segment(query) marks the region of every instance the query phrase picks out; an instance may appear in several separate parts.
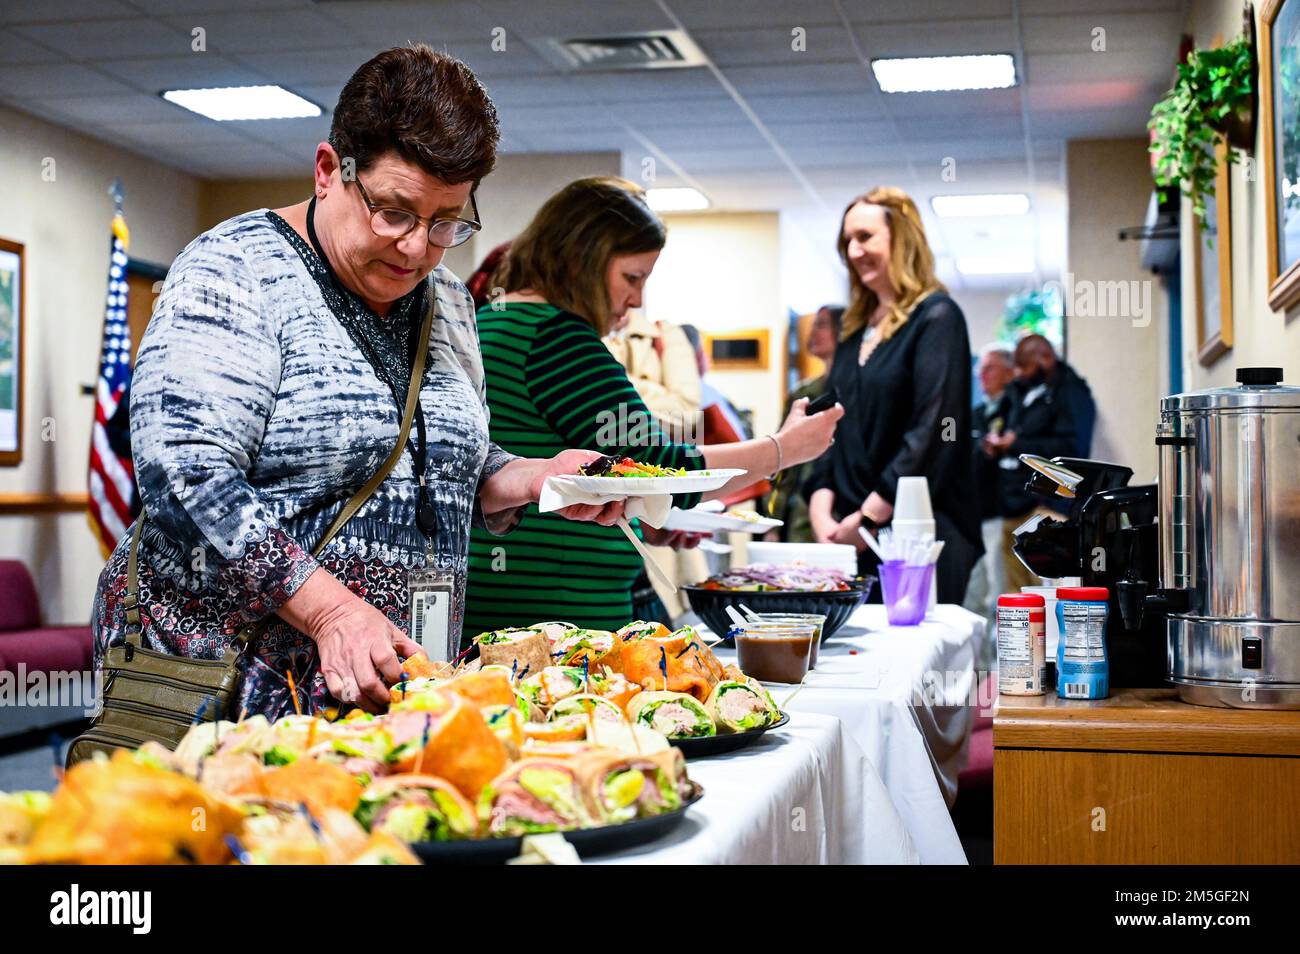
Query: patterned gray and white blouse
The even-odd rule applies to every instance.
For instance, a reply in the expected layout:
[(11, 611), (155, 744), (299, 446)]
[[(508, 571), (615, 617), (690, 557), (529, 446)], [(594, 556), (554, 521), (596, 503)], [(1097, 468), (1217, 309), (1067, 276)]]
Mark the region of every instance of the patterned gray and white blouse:
[[(374, 473), (396, 443), (401, 420), (394, 395), (365, 357), (354, 336), (364, 334), (395, 381), (410, 381), (403, 328), (382, 325), (420, 320), (402, 301), (382, 320), (349, 295), (363, 320), (343, 326), (325, 300), (335, 289), (314, 252), (283, 219), (264, 209), (233, 217), (195, 239), (174, 261), (137, 356), (130, 405), (132, 448), (147, 519), (141, 543), (140, 598), (145, 642), (152, 649), (197, 658), (218, 659), (245, 623), (270, 617), (270, 625), (246, 659), (240, 707), (274, 718), (294, 711), (287, 675), (292, 670), (304, 712), (330, 703), (312, 640), (273, 615), (320, 565), (404, 630), (408, 627), (407, 574), (426, 563), (426, 542), (415, 523), (417, 491), (411, 453), (403, 453), (394, 470), (316, 560), (309, 553), (349, 497)], [(514, 458), (489, 441), (482, 364), (471, 297), (451, 272), (441, 265), (426, 279), (426, 295), (436, 309), (420, 396), (427, 427), (427, 474), (439, 523), (432, 549), (439, 566), (454, 575), (457, 593), (452, 612), (452, 637), (460, 636), (470, 523), (484, 523), (477, 501), (481, 483)], [(93, 617), (97, 668), (107, 647), (124, 638), (128, 534), (119, 542), (100, 577)], [(493, 515), (490, 530), (507, 531), (519, 517), (514, 513)]]

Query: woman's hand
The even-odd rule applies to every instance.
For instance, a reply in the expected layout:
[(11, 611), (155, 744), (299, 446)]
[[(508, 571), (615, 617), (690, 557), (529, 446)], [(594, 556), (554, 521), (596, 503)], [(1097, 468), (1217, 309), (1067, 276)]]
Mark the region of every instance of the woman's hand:
[[(577, 474), (581, 467), (603, 456), (598, 452), (578, 449), (568, 449), (549, 459), (536, 461), (539, 465), (530, 485), (531, 501), (539, 500), (544, 481), (551, 476)], [(616, 501), (602, 505), (579, 504), (559, 509), (556, 513), (570, 520), (592, 522), (605, 526), (613, 526), (624, 513), (624, 501)]]
[(709, 534), (683, 531), (671, 531), (650, 527), (642, 521), (641, 525), (643, 540), (649, 545), (669, 547), (675, 550), (692, 549), (697, 547), (703, 537), (713, 535)]
[[(578, 473), (580, 467), (603, 456), (594, 451), (570, 449), (548, 459), (520, 458), (509, 462), (484, 483), (480, 491), (480, 500), (485, 514), (492, 514), (535, 503), (539, 500), (543, 485), (548, 477)], [(605, 526), (612, 526), (623, 513), (622, 500), (604, 505), (576, 505), (560, 509), (557, 513), (571, 520), (596, 522)]]
[(851, 545), (859, 552), (866, 550), (866, 544), (859, 532), (862, 525), (862, 515), (860, 511), (856, 511), (837, 524), (832, 533), (828, 542)]
[(845, 412), (843, 406), (837, 403), (834, 407), (810, 417), (806, 413), (808, 398), (801, 398), (793, 404), (789, 414), (776, 435), (781, 446), (784, 466), (791, 466), (813, 460), (820, 456), (832, 443), (836, 425)]
[(404, 658), (423, 650), (390, 622), (386, 616), (360, 598), (353, 597), (351, 601), (325, 614), (312, 634), (318, 649), (320, 667), (330, 694), (342, 702), (356, 704), (367, 712), (377, 713), (387, 710), (389, 699), (389, 685), (400, 682), (402, 670), (399, 654)]
[(833, 542), (832, 538), (838, 528), (839, 521), (833, 516), (834, 492), (828, 488), (823, 488), (814, 492), (809, 501), (809, 517), (815, 540), (819, 543), (828, 543)]

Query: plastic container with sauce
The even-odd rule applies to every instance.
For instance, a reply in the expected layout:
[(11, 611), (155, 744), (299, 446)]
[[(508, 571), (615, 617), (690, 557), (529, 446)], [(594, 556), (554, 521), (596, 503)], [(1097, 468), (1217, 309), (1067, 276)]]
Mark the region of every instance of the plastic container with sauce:
[(816, 628), (808, 624), (766, 622), (750, 623), (736, 632), (735, 639), (738, 665), (745, 674), (763, 682), (794, 684), (800, 683), (808, 673), (812, 646), (816, 638)]
[(765, 622), (788, 623), (810, 625), (815, 626), (815, 635), (810, 651), (809, 670), (815, 669), (818, 656), (819, 645), (823, 637), (823, 632), (826, 619), (825, 614), (773, 613), (761, 613), (757, 615)]

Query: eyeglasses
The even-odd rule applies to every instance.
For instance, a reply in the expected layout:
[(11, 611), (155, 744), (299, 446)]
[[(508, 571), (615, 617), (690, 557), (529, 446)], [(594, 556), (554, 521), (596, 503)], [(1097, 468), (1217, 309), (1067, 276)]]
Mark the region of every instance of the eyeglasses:
[[(353, 180), (357, 186), (360, 194), (370, 213), (371, 228), (376, 235), (383, 238), (400, 239), (411, 233), (417, 226), (425, 224), (426, 220), (408, 210), (392, 207), (379, 207), (373, 203), (359, 177), (354, 176)], [(461, 245), (482, 228), (473, 192), (470, 201), (473, 220), (454, 218), (428, 220), (428, 242), (441, 248), (451, 248)]]

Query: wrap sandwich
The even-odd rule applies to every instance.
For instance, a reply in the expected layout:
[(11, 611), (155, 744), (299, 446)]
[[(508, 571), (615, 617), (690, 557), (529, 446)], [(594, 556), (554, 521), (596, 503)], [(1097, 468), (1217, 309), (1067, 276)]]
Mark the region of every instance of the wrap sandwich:
[(582, 629), (568, 633), (552, 644), (552, 659), (559, 665), (581, 668), (585, 658), (590, 672), (597, 672), (604, 665), (615, 671), (621, 670), (621, 651), (622, 641), (612, 632)]
[(479, 824), (474, 807), (455, 787), (445, 780), (432, 775), (405, 774), (382, 779), (372, 784), (362, 793), (356, 813), (357, 820), (370, 832), (385, 831), (407, 842), (442, 841), (474, 837)]
[(633, 820), (662, 814), (680, 809), (682, 802), (672, 761), (662, 755), (631, 755), (614, 752), (595, 752), (578, 758), (578, 778), (597, 810), (597, 819), (600, 824), (619, 824)]
[(447, 780), (469, 799), (474, 799), (485, 784), (502, 771), (507, 763), (507, 754), (504, 744), (487, 724), (476, 706), (454, 693), (436, 690), (418, 697), (421, 707), (401, 710), (384, 717), (383, 722), (394, 743), (389, 759), (393, 774), (413, 772), (418, 762), (421, 772), (436, 775)]
[(501, 665), (511, 670), (515, 678), (521, 678), (527, 674), (538, 673), (551, 663), (550, 642), (545, 633), (534, 629), (506, 629), (481, 634), (473, 640), (479, 645), (480, 661), (483, 666)]
[(717, 730), (714, 721), (703, 704), (691, 695), (684, 693), (657, 691), (645, 691), (632, 698), (627, 705), (627, 716), (633, 723), (649, 727), (671, 739), (697, 738), (715, 735)]
[(593, 808), (578, 777), (578, 765), (575, 760), (550, 757), (528, 757), (515, 763), (484, 787), (478, 801), (478, 815), (483, 826), (490, 835), (514, 836), (587, 827), (593, 825)]
[(706, 701), (705, 706), (721, 732), (730, 733), (743, 732), (771, 725), (780, 718), (780, 712), (775, 703), (762, 685), (751, 679), (738, 680), (726, 679), (717, 684)]

